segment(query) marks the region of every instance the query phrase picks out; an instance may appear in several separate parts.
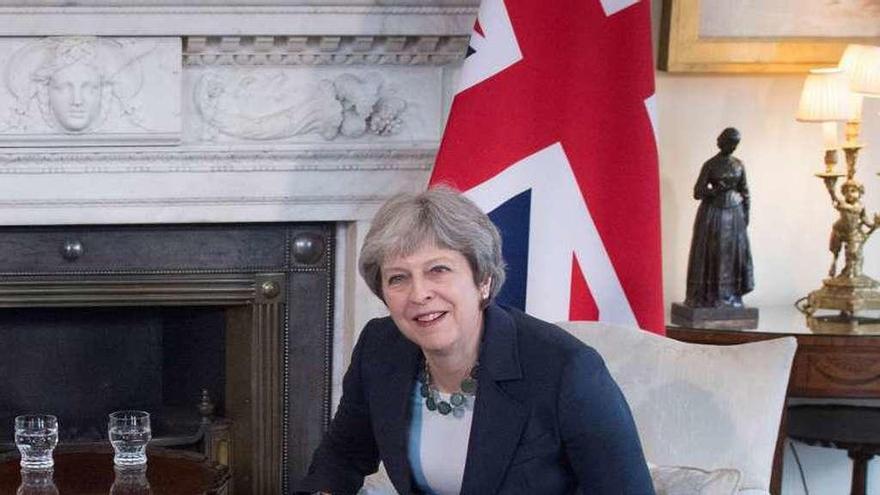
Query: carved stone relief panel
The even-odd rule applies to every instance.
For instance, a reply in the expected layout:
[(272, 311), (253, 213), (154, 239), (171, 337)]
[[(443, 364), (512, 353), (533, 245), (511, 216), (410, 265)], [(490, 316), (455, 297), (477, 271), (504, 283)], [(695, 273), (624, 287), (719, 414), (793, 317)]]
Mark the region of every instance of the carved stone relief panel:
[(0, 90), (0, 146), (11, 147), (44, 146), (70, 146), (176, 144), (181, 140), (181, 38), (118, 38), (79, 36), (60, 37), (0, 39), (0, 69), (3, 75), (3, 86)]
[(255, 68), (218, 67), (210, 68), (187, 67), (185, 82), (185, 142), (194, 144), (270, 142), (274, 144), (299, 143), (384, 143), (439, 140), (442, 102), (441, 69), (434, 67), (375, 67), (354, 66), (350, 67), (295, 67)]

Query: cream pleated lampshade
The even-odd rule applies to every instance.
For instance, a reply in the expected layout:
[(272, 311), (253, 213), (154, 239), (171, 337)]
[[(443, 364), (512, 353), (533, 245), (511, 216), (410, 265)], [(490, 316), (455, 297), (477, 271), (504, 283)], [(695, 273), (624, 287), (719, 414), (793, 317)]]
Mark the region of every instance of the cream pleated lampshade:
[(849, 80), (843, 70), (839, 68), (824, 68), (820, 69), (812, 69), (805, 80), (796, 117), (799, 122), (822, 122), (845, 121), (849, 119), (852, 113), (850, 98)]
[(847, 75), (850, 81), (850, 89), (855, 92), (867, 97), (880, 97), (880, 46), (850, 44), (846, 49), (840, 61), (839, 66)]

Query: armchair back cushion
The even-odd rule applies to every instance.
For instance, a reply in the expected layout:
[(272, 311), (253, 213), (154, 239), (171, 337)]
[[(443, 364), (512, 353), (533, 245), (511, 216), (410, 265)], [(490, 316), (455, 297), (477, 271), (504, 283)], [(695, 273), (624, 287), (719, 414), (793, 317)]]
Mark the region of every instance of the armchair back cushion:
[(593, 322), (565, 322), (558, 324), (599, 352), (626, 397), (635, 419), (647, 460), (659, 466), (688, 466), (708, 470), (732, 468), (742, 472), (740, 489), (769, 491), (773, 460), (792, 362), (797, 344), (795, 338), (789, 337), (733, 346), (715, 346), (684, 343), (636, 329)]

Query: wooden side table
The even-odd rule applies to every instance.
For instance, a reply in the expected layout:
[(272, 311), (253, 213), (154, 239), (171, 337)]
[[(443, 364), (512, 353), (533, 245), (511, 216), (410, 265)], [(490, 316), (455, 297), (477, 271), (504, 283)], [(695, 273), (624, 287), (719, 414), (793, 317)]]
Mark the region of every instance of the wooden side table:
[(817, 445), (845, 450), (853, 461), (853, 472), (851, 488), (851, 495), (866, 495), (866, 478), (868, 461), (880, 453), (880, 408), (855, 406), (823, 404), (819, 405), (797, 405), (788, 408), (787, 434), (791, 438), (812, 445)]
[[(759, 328), (754, 330), (727, 330), (690, 328), (675, 326), (667, 326), (667, 336), (680, 341), (702, 344), (721, 345), (740, 344), (794, 335), (799, 344), (794, 358), (787, 397), (819, 398), (880, 398), (880, 334), (833, 331), (825, 332), (808, 328), (805, 317), (792, 307), (761, 307)], [(784, 441), (784, 436), (789, 429), (788, 415), (784, 413), (774, 462), (771, 494), (781, 493), (781, 478)]]
[[(148, 449), (147, 469), (145, 475), (131, 474), (122, 475), (114, 471), (112, 449), (104, 446), (71, 450), (59, 448), (54, 452), (55, 464), (52, 479), (56, 492), (65, 495), (80, 495), (100, 493), (133, 494), (149, 493), (153, 495), (228, 495), (230, 474), (227, 467), (206, 460), (198, 454), (182, 451), (174, 451), (160, 448)], [(8, 453), (0, 457), (0, 493), (14, 494), (23, 485), (18, 453)], [(33, 490), (39, 493), (54, 493), (41, 488)]]

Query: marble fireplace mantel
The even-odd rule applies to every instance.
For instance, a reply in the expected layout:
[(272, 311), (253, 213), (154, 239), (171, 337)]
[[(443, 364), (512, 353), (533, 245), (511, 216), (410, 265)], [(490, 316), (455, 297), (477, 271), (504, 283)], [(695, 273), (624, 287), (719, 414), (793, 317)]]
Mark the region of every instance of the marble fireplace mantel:
[[(476, 11), (476, 0), (346, 2), (277, 0), (271, 8), (263, 2), (167, 1), (84, 0), (75, 2), (35, 0), (0, 6), (0, 66), (5, 76), (0, 101), (0, 225), (326, 220), (364, 221), (382, 200), (395, 192), (423, 187), (433, 162), (451, 89), (452, 74), (462, 58)], [(49, 96), (54, 67), (81, 64), (103, 67), (103, 107), (88, 127), (65, 121)], [(65, 51), (74, 55), (53, 63), (55, 53)], [(76, 50), (95, 52), (77, 60)]]
[(435, 157), (458, 70), (477, 11), (478, 0), (405, 1), (401, 0), (277, 0), (267, 7), (265, 0), (76, 0), (12, 0), (0, 8), (0, 225), (61, 225), (326, 221), (337, 223), (333, 378), (335, 398), (357, 328), (384, 309), (356, 277), (355, 256), (375, 209), (386, 198), (399, 191), (417, 190), (425, 186)]

